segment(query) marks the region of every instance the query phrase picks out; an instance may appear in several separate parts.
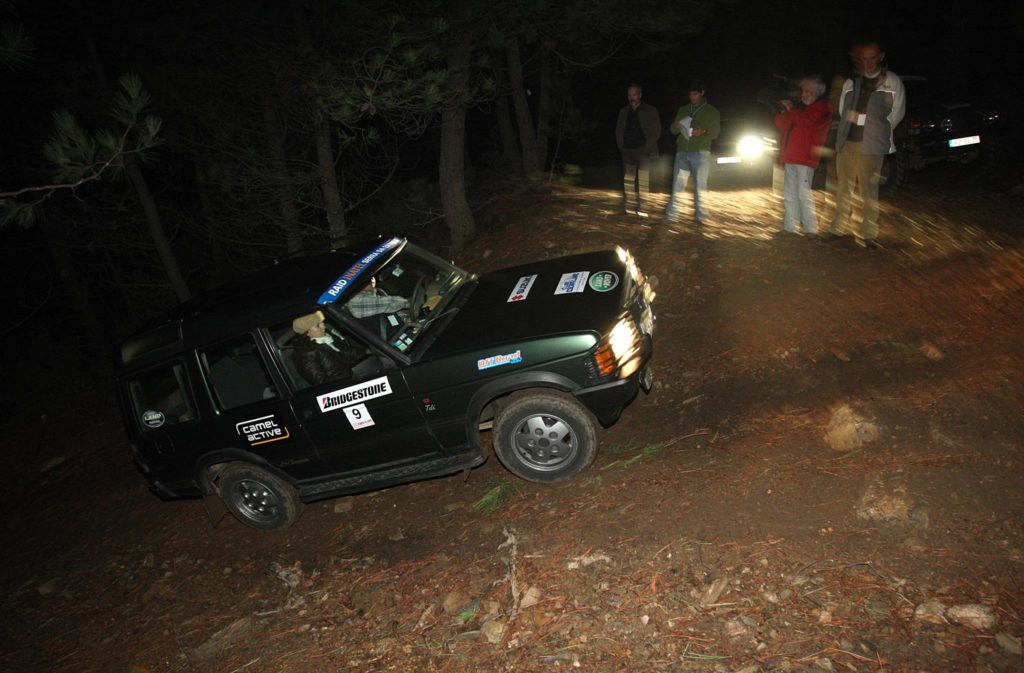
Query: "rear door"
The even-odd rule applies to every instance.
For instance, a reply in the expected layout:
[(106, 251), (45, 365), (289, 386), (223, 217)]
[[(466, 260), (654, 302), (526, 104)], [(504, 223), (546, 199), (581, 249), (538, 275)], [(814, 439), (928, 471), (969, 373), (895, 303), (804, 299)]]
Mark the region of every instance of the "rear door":
[(192, 461), (188, 457), (194, 447), (203, 445), (201, 414), (193, 393), (193, 381), (184, 358), (175, 358), (125, 377), (126, 407), (130, 421), (134, 426), (133, 436), (140, 460), (155, 478), (175, 489), (188, 488), (193, 479)]
[(252, 334), (246, 334), (199, 350), (198, 357), (213, 408), (212, 417), (206, 421), (216, 439), (215, 449), (238, 449), (255, 453), (270, 463), (297, 478), (318, 474), (323, 468), (322, 462), (305, 435), (301, 432), (284, 395), (285, 390), (272, 376)]

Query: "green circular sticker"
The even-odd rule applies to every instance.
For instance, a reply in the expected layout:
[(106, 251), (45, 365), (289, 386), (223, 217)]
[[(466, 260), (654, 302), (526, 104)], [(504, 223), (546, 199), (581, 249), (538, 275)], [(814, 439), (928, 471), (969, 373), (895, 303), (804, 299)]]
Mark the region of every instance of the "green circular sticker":
[(615, 288), (619, 283), (619, 277), (614, 271), (599, 271), (591, 275), (588, 281), (589, 286), (594, 290), (600, 292), (606, 292)]

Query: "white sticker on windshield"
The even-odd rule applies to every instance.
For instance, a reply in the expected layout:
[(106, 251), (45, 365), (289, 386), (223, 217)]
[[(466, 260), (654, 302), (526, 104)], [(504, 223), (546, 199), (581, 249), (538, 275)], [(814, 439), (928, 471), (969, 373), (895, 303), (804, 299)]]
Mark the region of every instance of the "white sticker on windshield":
[(353, 429), (359, 429), (375, 425), (375, 424), (364, 403), (347, 407), (343, 410)]
[(563, 274), (560, 279), (556, 287), (554, 294), (556, 295), (572, 293), (582, 293), (585, 289), (589, 271), (580, 271)]
[(526, 299), (537, 277), (536, 274), (519, 278), (512, 291), (506, 303), (522, 301)]

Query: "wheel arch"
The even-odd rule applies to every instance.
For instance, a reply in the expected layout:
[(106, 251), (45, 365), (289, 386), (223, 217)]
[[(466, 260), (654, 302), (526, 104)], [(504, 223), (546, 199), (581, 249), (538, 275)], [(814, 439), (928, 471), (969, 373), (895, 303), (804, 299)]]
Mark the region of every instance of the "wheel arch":
[(502, 400), (517, 392), (533, 389), (551, 389), (571, 394), (580, 388), (573, 380), (563, 375), (552, 372), (543, 371), (539, 372), (522, 372), (499, 378), (487, 383), (474, 393), (467, 407), (466, 422), (467, 439), (479, 449), (479, 423), (493, 419)]
[(253, 452), (231, 447), (208, 452), (197, 461), (195, 469), (195, 481), (199, 486), (204, 496), (213, 495), (216, 491), (216, 481), (223, 468), (232, 463), (244, 462), (256, 466), (269, 472), (297, 488), (293, 478), (268, 462), (262, 457)]

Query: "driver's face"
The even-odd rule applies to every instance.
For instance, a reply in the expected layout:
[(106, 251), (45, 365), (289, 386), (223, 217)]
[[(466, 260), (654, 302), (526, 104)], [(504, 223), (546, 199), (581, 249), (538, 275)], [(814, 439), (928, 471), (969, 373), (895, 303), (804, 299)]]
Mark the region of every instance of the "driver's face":
[(325, 336), (326, 332), (326, 327), (324, 322), (320, 321), (318, 324), (310, 328), (306, 333), (309, 338), (314, 339), (319, 338)]

